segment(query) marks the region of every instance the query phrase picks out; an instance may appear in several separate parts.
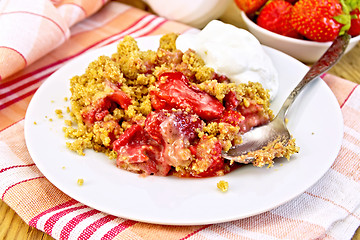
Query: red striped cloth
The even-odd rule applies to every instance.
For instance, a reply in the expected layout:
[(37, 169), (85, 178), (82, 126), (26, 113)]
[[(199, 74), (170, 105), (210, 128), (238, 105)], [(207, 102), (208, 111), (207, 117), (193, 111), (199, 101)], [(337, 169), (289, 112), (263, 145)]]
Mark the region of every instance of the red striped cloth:
[[(91, 208), (71, 198), (52, 185), (36, 167), (27, 150), (23, 134), (24, 128), (23, 120), (28, 103), (36, 90), (48, 76), (72, 59), (88, 51), (117, 41), (127, 34), (137, 37), (172, 32), (184, 32), (190, 29), (188, 26), (170, 21), (122, 4), (110, 1), (100, 11), (75, 25), (69, 29), (69, 38), (60, 46), (14, 75), (3, 79), (0, 84), (0, 196), (27, 224), (47, 233), (56, 239), (350, 239), (360, 224), (360, 170), (359, 166), (360, 140), (360, 128), (358, 121), (360, 114), (360, 90), (358, 85), (328, 74), (323, 78), (333, 91), (339, 102), (344, 120), (345, 128), (343, 143), (339, 154), (331, 168), (319, 182), (292, 201), (270, 211), (248, 218), (225, 223), (199, 226), (170, 226), (149, 224), (116, 217)], [(59, 8), (62, 1), (52, 1)], [(87, 12), (78, 6), (78, 12)], [(86, 1), (72, 1), (80, 3)]]
[(0, 55), (7, 57), (0, 59), (0, 80), (9, 76), (34, 62), (62, 44), (70, 37), (70, 27), (87, 17), (98, 11), (108, 0), (90, 0), (86, 1), (76, 0), (61, 0), (56, 1), (42, 0), (35, 1), (37, 2), (17, 0), (4, 0), (0, 2), (0, 24), (2, 32), (5, 33), (0, 35)]

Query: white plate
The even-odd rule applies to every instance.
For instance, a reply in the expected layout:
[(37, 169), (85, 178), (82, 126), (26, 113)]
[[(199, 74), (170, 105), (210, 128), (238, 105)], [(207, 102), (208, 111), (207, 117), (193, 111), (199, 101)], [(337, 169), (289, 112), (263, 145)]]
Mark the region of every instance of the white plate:
[[(331, 166), (339, 151), (343, 134), (343, 121), (339, 106), (332, 92), (320, 78), (316, 80), (306, 87), (288, 113), (289, 122), (288, 126), (300, 147), (300, 153), (293, 156), (290, 161), (279, 160), (273, 168), (257, 168), (250, 166), (243, 167), (221, 177), (198, 179), (182, 179), (174, 177), (162, 177), (154, 176), (144, 177), (116, 168), (114, 161), (101, 154), (90, 150), (86, 151), (86, 156), (79, 156), (66, 148), (63, 132), (64, 120), (56, 118), (55, 109), (65, 110), (69, 103), (64, 101), (64, 97), (70, 97), (69, 80), (72, 76), (82, 74), (90, 61), (101, 55), (110, 55), (117, 50), (115, 44), (82, 55), (56, 72), (41, 86), (32, 99), (25, 118), (25, 136), (27, 147), (36, 165), (49, 181), (69, 196), (89, 206), (107, 213), (126, 218), (151, 223), (178, 225), (191, 225), (217, 223), (249, 217), (274, 208), (294, 198), (305, 191), (319, 180)], [(279, 94), (271, 105), (275, 113), (289, 93), (309, 68), (287, 55), (268, 47), (264, 47), (278, 69), (280, 81)], [(158, 45), (158, 37), (145, 37), (137, 40), (141, 49), (156, 49)], [(229, 190), (225, 193), (221, 192), (216, 185), (219, 180), (229, 181)], [(76, 184), (79, 178), (84, 178), (84, 185), (80, 187)]]

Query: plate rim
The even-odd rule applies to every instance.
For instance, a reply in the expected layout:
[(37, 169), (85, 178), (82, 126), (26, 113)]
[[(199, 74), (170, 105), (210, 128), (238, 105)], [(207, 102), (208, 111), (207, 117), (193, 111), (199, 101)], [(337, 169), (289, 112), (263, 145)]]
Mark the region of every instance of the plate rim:
[[(333, 160), (329, 164), (329, 168), (321, 174), (317, 181), (313, 182), (311, 186), (307, 186), (304, 191), (299, 192), (296, 196), (293, 196), (285, 201), (266, 209), (264, 209), (260, 212), (255, 214), (245, 215), (241, 217), (229, 217), (217, 218), (216, 220), (200, 221), (184, 221), (180, 222), (176, 221), (168, 222), (170, 221), (161, 221), (157, 220), (153, 221), (150, 216), (150, 218), (142, 217), (120, 216), (116, 214), (116, 216), (142, 222), (152, 223), (156, 224), (179, 225), (188, 225), (211, 224), (224, 222), (236, 220), (241, 219), (259, 214), (275, 208), (295, 198), (300, 195), (309, 188), (318, 182), (318, 181), (329, 169), (334, 162), (340, 150), (341, 146), (341, 142), (337, 145), (334, 151), (336, 153)], [(28, 146), (31, 137), (29, 135), (29, 129), (32, 123), (29, 115), (34, 104), (33, 100), (35, 96), (39, 92), (41, 93), (42, 89), (45, 89), (47, 85), (51, 83), (51, 79), (53, 79), (56, 74), (67, 66), (69, 66), (75, 62), (80, 60), (88, 55), (92, 55), (94, 51), (99, 52), (106, 48), (111, 48), (118, 43), (114, 43), (109, 45), (90, 51), (72, 60), (60, 68), (47, 79), (39, 88), (36, 92), (28, 107), (28, 111), (26, 112), (24, 128), (25, 140)], [(37, 154), (32, 149), (28, 149), (31, 157), (38, 168), (51, 183), (58, 188), (63, 192), (76, 200), (79, 199), (72, 196), (73, 194), (60, 186), (58, 186), (57, 181), (53, 179), (53, 176), (47, 176), (47, 171), (43, 165), (38, 161)], [(297, 60), (275, 49), (265, 46), (263, 46), (266, 51), (273, 51), (280, 55), (284, 55), (292, 61), (295, 61), (303, 65), (305, 69), (306, 66)], [(94, 207), (93, 204), (86, 203), (83, 201), (78, 201), (88, 206), (109, 214), (115, 214), (110, 212), (105, 209), (99, 208), (98, 206)], [(336, 110), (341, 118), (341, 139), (342, 141), (343, 130), (344, 126), (341, 111), (339, 106)], [(328, 93), (333, 96), (333, 100), (337, 101), (335, 96), (328, 86), (323, 81), (321, 88), (327, 88)], [(136, 39), (138, 42), (142, 39), (151, 39), (148, 41), (151, 41), (158, 38), (160, 35), (158, 36), (153, 36), (137, 38)], [(65, 136), (64, 139), (65, 142)]]

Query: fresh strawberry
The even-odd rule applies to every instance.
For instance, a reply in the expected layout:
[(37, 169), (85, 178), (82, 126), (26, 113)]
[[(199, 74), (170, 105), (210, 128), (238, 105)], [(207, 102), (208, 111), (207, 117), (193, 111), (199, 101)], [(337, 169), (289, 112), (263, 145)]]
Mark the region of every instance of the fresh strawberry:
[(354, 37), (359, 35), (360, 33), (360, 11), (358, 8), (350, 12), (351, 18), (351, 25), (348, 31), (348, 35), (349, 34)]
[(293, 27), (290, 22), (291, 16), (291, 9), (293, 8), (292, 4), (286, 1), (282, 0), (276, 0), (270, 2), (263, 7), (259, 14), (257, 20), (257, 24), (262, 27), (272, 32), (278, 33), (278, 34), (294, 38), (301, 38), (301, 36)]
[(268, 0), (235, 0), (236, 5), (243, 11), (247, 14), (252, 14), (254, 13), (264, 5), (267, 1)]
[(150, 92), (152, 104), (153, 108), (157, 110), (175, 108), (184, 110), (193, 113), (197, 114), (201, 118), (207, 120), (211, 120), (220, 117), (225, 109), (221, 102), (214, 97), (196, 87), (191, 85), (185, 75), (179, 72), (171, 72), (160, 75), (159, 80), (157, 84), (158, 90), (154, 90)]
[(303, 35), (307, 38), (311, 40), (321, 42), (332, 41), (338, 36), (343, 25), (333, 18), (343, 13), (341, 3), (337, 0), (298, 0), (292, 9), (291, 14), (292, 16), (290, 21), (292, 25), (299, 33)]

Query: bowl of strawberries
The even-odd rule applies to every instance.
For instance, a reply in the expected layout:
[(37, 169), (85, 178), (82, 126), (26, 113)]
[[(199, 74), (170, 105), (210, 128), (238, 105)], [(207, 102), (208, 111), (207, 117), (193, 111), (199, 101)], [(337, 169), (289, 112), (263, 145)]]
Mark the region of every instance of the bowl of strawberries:
[(235, 0), (235, 2), (241, 10), (241, 16), (249, 31), (263, 44), (279, 50), (305, 63), (312, 63), (318, 60), (337, 36), (346, 32), (352, 36), (348, 47), (346, 51), (350, 51), (360, 41), (360, 1), (356, 0)]

